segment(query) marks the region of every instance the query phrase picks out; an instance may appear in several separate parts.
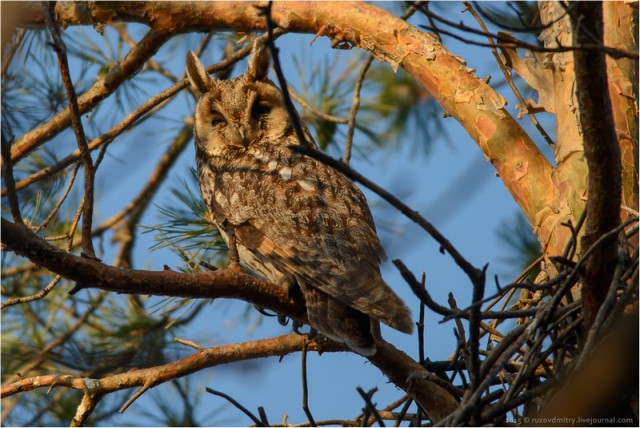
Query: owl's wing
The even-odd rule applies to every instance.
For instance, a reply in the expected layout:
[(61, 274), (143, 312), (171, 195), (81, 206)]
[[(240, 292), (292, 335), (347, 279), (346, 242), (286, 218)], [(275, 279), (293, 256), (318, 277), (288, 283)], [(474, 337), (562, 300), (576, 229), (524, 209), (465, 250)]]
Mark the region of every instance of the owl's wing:
[(234, 194), (225, 195), (227, 202), (222, 210), (229, 223), (233, 225), (239, 244), (276, 264), (280, 269), (369, 316), (403, 332), (411, 332), (413, 327), (408, 308), (380, 277), (379, 265), (384, 256), (384, 251), (377, 237), (372, 217), (362, 193), (349, 179), (331, 168), (303, 155), (289, 154), (287, 162), (272, 169), (273, 164), (266, 166), (273, 171), (250, 171), (246, 169), (225, 175), (218, 189), (233, 189)]

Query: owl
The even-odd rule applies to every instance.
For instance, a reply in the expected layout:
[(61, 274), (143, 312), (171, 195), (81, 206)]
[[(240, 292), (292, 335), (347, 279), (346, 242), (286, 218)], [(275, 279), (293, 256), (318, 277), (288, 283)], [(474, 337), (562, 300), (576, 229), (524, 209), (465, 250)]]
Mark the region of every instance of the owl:
[[(267, 50), (255, 44), (246, 72), (241, 76), (227, 80), (218, 80), (208, 75), (197, 57), (191, 51), (187, 57), (186, 71), (191, 83), (201, 94), (196, 106), (194, 132), (197, 167), (202, 198), (211, 210), (213, 222), (227, 243), (233, 238), (241, 265), (258, 275), (289, 290), (298, 287), (304, 298), (310, 326), (332, 340), (343, 343), (361, 355), (372, 356), (376, 351), (374, 335), (379, 334), (379, 321), (408, 334), (413, 330), (409, 309), (382, 279), (379, 266), (385, 255), (376, 233), (374, 223), (364, 196), (351, 180), (336, 170), (314, 159), (289, 149), (300, 143), (278, 87), (267, 78), (270, 61)], [(318, 149), (307, 129), (303, 127), (308, 146)]]

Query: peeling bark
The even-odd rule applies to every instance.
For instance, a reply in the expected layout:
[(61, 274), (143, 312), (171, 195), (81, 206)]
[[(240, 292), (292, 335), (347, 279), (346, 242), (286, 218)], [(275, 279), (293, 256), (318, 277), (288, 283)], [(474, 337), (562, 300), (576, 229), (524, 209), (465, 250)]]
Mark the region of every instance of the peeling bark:
[[(638, 62), (627, 58), (613, 58), (607, 55), (606, 62), (607, 76), (615, 130), (621, 153), (622, 179), (622, 201), (623, 205), (638, 212), (638, 111), (637, 107), (638, 81)], [(638, 4), (618, 1), (603, 2), (604, 41), (606, 45), (624, 48), (631, 50), (637, 50), (638, 19)], [(621, 220), (624, 221), (633, 215), (627, 210), (621, 210)], [(637, 238), (632, 244), (637, 247)]]

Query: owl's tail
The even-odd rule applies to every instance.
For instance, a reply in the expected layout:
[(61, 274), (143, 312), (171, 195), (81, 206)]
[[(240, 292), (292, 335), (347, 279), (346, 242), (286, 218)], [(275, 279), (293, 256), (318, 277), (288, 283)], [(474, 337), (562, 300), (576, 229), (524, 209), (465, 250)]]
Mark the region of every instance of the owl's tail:
[(313, 287), (301, 285), (305, 297), (308, 319), (311, 326), (327, 337), (335, 341), (346, 344), (352, 350), (363, 356), (372, 356), (377, 352), (374, 338), (371, 332), (371, 322), (368, 316), (348, 306), (336, 299)]
[[(413, 332), (414, 324), (412, 320), (410, 310), (400, 298), (385, 282), (377, 271), (371, 269), (367, 272), (355, 273), (348, 278), (344, 278), (341, 289), (345, 291), (341, 300), (348, 305), (378, 321), (406, 334), (410, 334)], [(345, 285), (349, 282), (350, 286)]]

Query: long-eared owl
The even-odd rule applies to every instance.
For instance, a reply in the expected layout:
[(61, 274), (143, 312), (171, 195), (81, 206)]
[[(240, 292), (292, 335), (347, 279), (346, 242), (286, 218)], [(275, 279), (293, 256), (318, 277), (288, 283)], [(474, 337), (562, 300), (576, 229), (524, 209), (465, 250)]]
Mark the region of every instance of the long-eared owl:
[[(304, 297), (310, 325), (324, 335), (367, 357), (376, 353), (375, 336), (379, 321), (405, 333), (411, 333), (413, 326), (408, 308), (381, 278), (379, 266), (385, 255), (376, 233), (374, 223), (364, 196), (351, 180), (336, 170), (303, 154), (292, 151), (289, 146), (299, 144), (292, 121), (284, 104), (281, 91), (267, 78), (270, 61), (266, 49), (256, 45), (245, 74), (229, 80), (217, 80), (208, 75), (197, 57), (190, 52), (187, 58), (187, 74), (192, 85), (202, 94), (196, 106), (194, 131), (198, 172), (202, 196), (212, 213), (213, 221), (226, 241), (234, 237), (241, 264), (259, 276), (286, 287), (299, 287)], [(303, 127), (309, 145), (317, 148), (308, 131)]]

